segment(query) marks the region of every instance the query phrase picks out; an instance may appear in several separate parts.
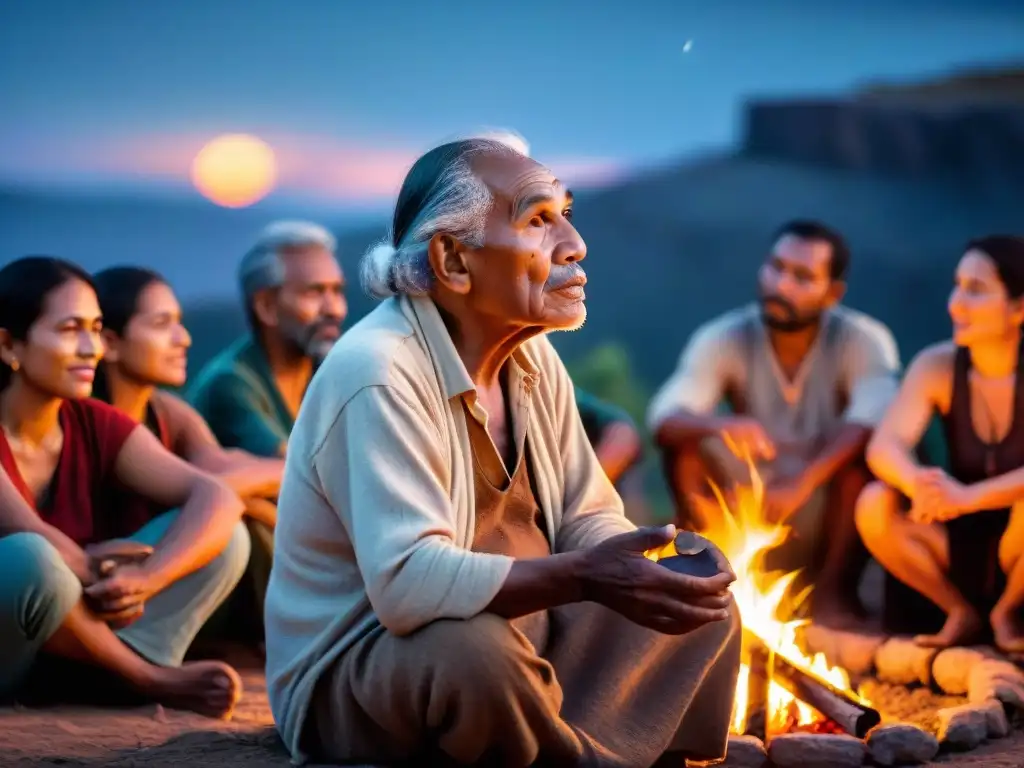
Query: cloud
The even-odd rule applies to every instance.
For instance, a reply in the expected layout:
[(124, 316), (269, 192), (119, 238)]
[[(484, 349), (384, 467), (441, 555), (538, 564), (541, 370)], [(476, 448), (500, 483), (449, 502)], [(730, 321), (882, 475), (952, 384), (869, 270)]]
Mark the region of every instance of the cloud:
[[(118, 184), (144, 188), (148, 185), (190, 189), (189, 171), (193, 158), (213, 135), (185, 135), (177, 134), (71, 139), (36, 135), (29, 137), (0, 137), (7, 150), (0, 158), (0, 180), (40, 183), (58, 187), (65, 184), (80, 186)], [(420, 153), (420, 148), (376, 146), (315, 135), (281, 134), (260, 136), (274, 149), (278, 165), (278, 182), (275, 194), (320, 202), (357, 203), (394, 198), (409, 167)], [(566, 157), (541, 158), (564, 182), (577, 187), (602, 186), (616, 180), (625, 169), (611, 158)]]

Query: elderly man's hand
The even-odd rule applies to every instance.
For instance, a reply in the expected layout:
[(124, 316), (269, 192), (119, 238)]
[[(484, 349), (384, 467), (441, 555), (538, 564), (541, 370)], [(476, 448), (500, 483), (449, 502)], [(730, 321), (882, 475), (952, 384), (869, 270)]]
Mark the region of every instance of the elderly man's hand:
[(722, 572), (712, 577), (703, 578), (675, 573), (645, 556), (645, 552), (661, 548), (673, 540), (676, 534), (675, 526), (645, 528), (608, 539), (585, 553), (583, 575), (584, 599), (602, 604), (638, 624), (669, 634), (683, 634), (711, 622), (727, 620), (731, 598), (727, 588), (736, 578), (717, 549), (712, 551)]

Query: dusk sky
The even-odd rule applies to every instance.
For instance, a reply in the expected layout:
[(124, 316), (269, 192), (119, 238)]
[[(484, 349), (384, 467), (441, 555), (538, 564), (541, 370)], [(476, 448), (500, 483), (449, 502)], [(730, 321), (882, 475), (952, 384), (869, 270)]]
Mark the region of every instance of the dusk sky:
[(220, 133), (242, 132), (259, 136), (275, 149), (279, 170), (277, 196), (333, 205), (371, 204), (391, 197), (415, 154), (445, 138), (487, 127), (511, 127), (528, 137), (534, 154), (572, 181), (598, 183), (616, 174), (728, 143), (736, 138), (742, 101), (747, 96), (834, 93), (869, 79), (908, 79), (946, 72), (961, 64), (982, 65), (1024, 59), (1024, 0), (1006, 2), (767, 0), (584, 2), (471, 2), (467, 0), (348, 2), (344, 0), (26, 0), (0, 4), (0, 185), (86, 190), (189, 191), (189, 165), (201, 146)]

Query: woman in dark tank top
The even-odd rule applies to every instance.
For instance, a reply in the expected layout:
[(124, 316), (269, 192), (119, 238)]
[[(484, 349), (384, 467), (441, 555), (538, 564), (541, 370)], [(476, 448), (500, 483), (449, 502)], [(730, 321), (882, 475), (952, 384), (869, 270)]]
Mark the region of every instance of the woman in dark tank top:
[[(921, 645), (944, 647), (982, 640), (990, 627), (996, 645), (1006, 652), (1024, 651), (1024, 627), (1019, 618), (1024, 599), (1024, 437), (1024, 359), (1021, 328), (1024, 323), (1024, 237), (996, 235), (969, 242), (958, 265), (948, 308), (953, 325), (953, 340), (927, 348), (913, 360), (899, 394), (869, 445), (867, 461), (880, 480), (866, 488), (857, 503), (857, 525), (868, 548), (889, 572), (939, 606), (948, 617), (939, 633), (916, 638)], [(936, 411), (942, 420), (949, 454), (949, 471), (918, 466), (913, 452)]]

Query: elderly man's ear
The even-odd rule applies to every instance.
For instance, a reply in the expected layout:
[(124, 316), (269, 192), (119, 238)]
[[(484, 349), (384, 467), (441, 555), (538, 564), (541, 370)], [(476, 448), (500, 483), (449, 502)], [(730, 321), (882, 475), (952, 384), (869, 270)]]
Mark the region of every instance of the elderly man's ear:
[(468, 293), (471, 287), (471, 279), (466, 259), (466, 249), (458, 240), (448, 234), (436, 234), (431, 239), (428, 245), (428, 258), (437, 282), (452, 292), (464, 295)]

